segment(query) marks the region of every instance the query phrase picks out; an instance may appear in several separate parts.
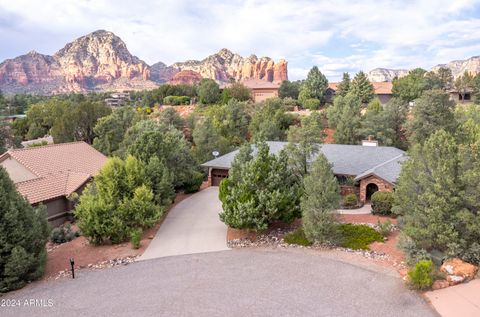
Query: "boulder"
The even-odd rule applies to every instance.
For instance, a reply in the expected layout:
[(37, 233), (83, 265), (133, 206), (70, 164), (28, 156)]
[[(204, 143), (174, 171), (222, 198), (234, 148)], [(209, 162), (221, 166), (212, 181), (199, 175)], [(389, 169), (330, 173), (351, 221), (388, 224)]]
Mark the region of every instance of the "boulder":
[(434, 290), (436, 290), (445, 288), (449, 286), (451, 284), (446, 280), (437, 280), (433, 283), (432, 288)]
[(469, 263), (463, 261), (457, 258), (453, 258), (448, 260), (444, 262), (440, 268), (440, 271), (446, 274), (446, 279), (450, 285), (455, 285), (461, 283), (466, 282), (474, 278), (478, 270), (478, 267)]

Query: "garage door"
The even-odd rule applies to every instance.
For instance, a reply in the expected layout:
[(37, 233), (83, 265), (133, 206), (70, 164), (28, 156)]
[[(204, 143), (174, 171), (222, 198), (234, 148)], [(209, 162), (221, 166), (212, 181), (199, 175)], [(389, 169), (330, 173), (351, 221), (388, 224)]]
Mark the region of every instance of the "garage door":
[(228, 170), (217, 169), (213, 169), (211, 173), (212, 181), (212, 186), (219, 186), (220, 183), (224, 178), (228, 177)]

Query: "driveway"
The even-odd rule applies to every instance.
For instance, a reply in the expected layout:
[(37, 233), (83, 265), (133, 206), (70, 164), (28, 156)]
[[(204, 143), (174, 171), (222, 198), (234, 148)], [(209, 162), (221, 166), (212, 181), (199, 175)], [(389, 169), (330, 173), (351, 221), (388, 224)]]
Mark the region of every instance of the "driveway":
[(210, 187), (201, 191), (182, 201), (171, 210), (162, 224), (156, 235), (144, 253), (139, 259), (143, 260), (168, 256), (228, 250), (226, 240), (227, 228), (225, 224), (220, 221), (218, 215), (222, 210), (221, 203), (218, 197), (218, 187)]
[(425, 293), (427, 297), (438, 312), (445, 317), (455, 317), (459, 316), (466, 317), (476, 317), (480, 316), (480, 280), (476, 279), (467, 283)]
[(237, 250), (160, 258), (98, 271), (79, 271), (75, 279), (65, 279), (31, 285), (22, 290), (7, 294), (4, 299), (20, 300), (22, 304), (24, 299), (43, 299), (46, 303), (51, 299), (52, 307), (0, 307), (0, 316), (215, 316), (410, 316), (438, 316), (419, 295), (406, 289), (401, 279), (384, 268), (371, 263), (369, 267), (355, 265), (341, 261), (327, 253), (293, 249), (280, 250), (236, 249)]

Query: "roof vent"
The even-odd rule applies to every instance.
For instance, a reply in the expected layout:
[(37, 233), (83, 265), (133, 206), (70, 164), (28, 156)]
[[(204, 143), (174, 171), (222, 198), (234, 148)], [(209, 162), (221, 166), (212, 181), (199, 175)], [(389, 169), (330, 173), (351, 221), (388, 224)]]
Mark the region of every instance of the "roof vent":
[(367, 140), (362, 140), (362, 146), (378, 146), (378, 141), (374, 139), (374, 137), (373, 135), (369, 135)]

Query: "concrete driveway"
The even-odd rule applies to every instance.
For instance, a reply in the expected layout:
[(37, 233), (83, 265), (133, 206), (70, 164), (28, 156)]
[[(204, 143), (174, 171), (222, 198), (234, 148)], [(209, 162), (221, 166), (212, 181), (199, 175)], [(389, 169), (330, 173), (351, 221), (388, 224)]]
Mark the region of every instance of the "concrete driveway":
[[(438, 316), (419, 295), (406, 289), (402, 280), (384, 268), (371, 263), (369, 267), (363, 267), (344, 262), (320, 252), (310, 252), (304, 249), (268, 250), (244, 249), (160, 258), (98, 271), (79, 271), (75, 279), (64, 279), (31, 285), (22, 290), (7, 294), (4, 299), (21, 300), (21, 307), (0, 307), (1, 317), (14, 316), (198, 316), (367, 316), (390, 316), (395, 317)], [(23, 305), (25, 299), (43, 299), (45, 303), (51, 302), (53, 307), (30, 307)]]
[(171, 210), (162, 224), (156, 235), (140, 259), (143, 260), (167, 256), (188, 254), (228, 250), (226, 240), (227, 228), (225, 224), (220, 221), (218, 215), (222, 210), (221, 203), (218, 197), (218, 187), (210, 187), (201, 191), (182, 201)]
[(438, 312), (445, 317), (455, 317), (459, 316), (466, 317), (476, 317), (480, 316), (480, 280), (476, 279), (467, 283), (454, 286), (434, 291), (430, 291), (426, 293), (427, 297)]

